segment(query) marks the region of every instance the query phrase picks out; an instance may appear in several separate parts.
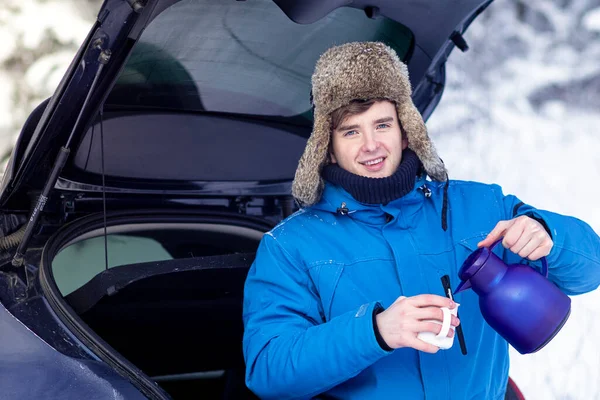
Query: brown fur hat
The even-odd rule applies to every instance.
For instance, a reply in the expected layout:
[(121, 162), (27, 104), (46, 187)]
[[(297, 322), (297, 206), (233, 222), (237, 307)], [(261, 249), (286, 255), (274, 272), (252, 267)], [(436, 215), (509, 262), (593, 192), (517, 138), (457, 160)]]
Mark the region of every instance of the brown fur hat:
[(312, 90), (314, 109), (314, 121), (313, 130), (297, 168), (292, 189), (293, 196), (301, 206), (311, 206), (320, 200), (324, 184), (321, 174), (322, 169), (329, 161), (328, 153), (332, 126), (331, 113), (341, 107), (349, 105), (353, 100), (364, 100), (382, 98), (395, 102), (399, 120), (407, 135), (408, 145), (419, 157), (427, 173), (433, 180), (447, 181), (447, 170), (437, 154), (433, 144), (429, 137), (422, 117), (414, 105), (411, 98), (412, 92), (406, 65), (400, 60), (394, 50), (380, 42), (354, 42), (330, 48), (318, 60), (312, 78)]

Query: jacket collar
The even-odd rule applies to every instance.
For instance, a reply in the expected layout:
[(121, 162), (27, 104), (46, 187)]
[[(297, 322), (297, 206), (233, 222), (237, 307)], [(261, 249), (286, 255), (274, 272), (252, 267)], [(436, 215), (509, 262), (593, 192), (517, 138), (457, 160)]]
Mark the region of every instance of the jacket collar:
[(385, 205), (379, 204), (370, 204), (362, 203), (353, 198), (349, 193), (339, 186), (326, 182), (324, 190), (320, 201), (311, 208), (347, 216), (354, 220), (373, 225), (382, 225), (389, 221), (389, 215), (396, 219), (402, 214), (404, 222), (409, 225), (410, 217), (417, 213), (421, 208), (425, 199), (431, 192), (427, 187), (427, 183), (425, 173), (416, 177), (414, 187), (408, 194)]

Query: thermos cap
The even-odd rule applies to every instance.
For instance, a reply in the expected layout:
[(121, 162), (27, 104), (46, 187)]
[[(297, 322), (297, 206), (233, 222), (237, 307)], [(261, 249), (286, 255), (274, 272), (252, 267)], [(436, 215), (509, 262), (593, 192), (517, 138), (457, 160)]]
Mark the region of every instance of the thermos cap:
[(463, 281), (467, 281), (474, 275), (478, 272), (485, 263), (489, 257), (491, 253), (492, 253), (490, 249), (484, 247), (478, 249), (469, 255), (469, 256), (463, 263), (459, 271), (459, 278)]

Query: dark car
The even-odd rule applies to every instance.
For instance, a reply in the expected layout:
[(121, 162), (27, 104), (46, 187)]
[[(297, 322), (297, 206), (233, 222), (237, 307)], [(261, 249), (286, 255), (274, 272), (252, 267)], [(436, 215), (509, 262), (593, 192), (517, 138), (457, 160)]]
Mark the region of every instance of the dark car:
[(296, 210), (290, 191), (296, 165), (311, 130), (310, 78), (317, 58), (331, 45), (364, 40), (383, 41), (395, 49), (409, 67), (416, 105), (426, 119), (440, 101), (445, 80), (444, 65), (452, 48), (468, 49), (461, 34), (492, 0), (437, 1), (355, 0), (227, 0), (105, 0), (97, 19), (53, 96), (34, 110), (24, 126), (3, 179), (0, 197), (0, 394), (1, 399), (118, 399), (253, 398), (244, 383), (244, 363), (241, 346), (243, 327), (241, 317), (243, 284), (262, 234)]

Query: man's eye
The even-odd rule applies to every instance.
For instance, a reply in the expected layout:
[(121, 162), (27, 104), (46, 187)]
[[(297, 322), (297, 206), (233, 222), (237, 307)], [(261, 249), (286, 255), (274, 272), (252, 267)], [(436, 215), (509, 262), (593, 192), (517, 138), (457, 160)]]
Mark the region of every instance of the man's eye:
[(353, 130), (351, 131), (346, 132), (342, 135), (345, 137), (355, 135), (357, 132)]
[(388, 124), (379, 124), (377, 127), (377, 129), (385, 129), (390, 127), (390, 125)]

